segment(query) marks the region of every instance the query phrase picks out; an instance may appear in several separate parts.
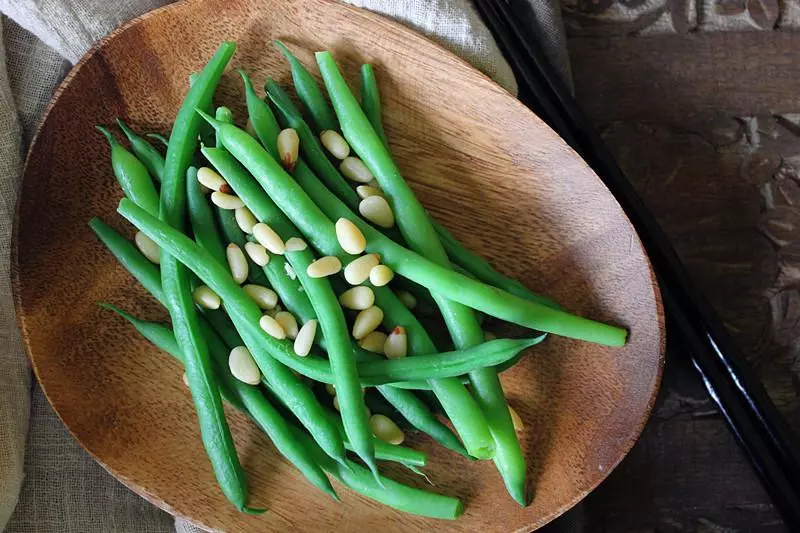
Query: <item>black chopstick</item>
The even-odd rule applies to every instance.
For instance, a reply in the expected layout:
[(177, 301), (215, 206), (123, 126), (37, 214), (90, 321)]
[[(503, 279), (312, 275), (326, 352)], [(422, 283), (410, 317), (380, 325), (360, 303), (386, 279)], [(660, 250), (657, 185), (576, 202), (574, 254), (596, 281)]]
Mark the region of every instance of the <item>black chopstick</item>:
[(689, 348), (694, 366), (699, 372), (706, 387), (788, 526), (793, 530), (800, 530), (800, 448), (796, 437), (767, 394), (758, 378), (730, 337), (708, 302), (694, 284), (660, 227), (590, 125), (564, 84), (535, 42), (536, 27), (530, 25), (530, 8), (525, 0), (473, 0), (484, 21), (492, 32), (515, 73), (520, 89), (520, 99), (546, 122), (587, 161), (618, 200), (639, 234), (658, 278), (669, 322)]

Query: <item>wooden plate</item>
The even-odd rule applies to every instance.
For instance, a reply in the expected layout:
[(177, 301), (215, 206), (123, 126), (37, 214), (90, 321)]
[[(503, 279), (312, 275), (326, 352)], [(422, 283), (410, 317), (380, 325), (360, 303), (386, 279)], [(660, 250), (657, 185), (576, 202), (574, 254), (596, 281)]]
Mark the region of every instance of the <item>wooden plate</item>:
[[(114, 32), (84, 57), (57, 91), (29, 154), (15, 229), (14, 280), (18, 316), (36, 374), (52, 405), (79, 442), (116, 477), (153, 503), (204, 526), (229, 531), (428, 531), (436, 528), (457, 531), (525, 531), (541, 526), (583, 498), (617, 465), (638, 437), (652, 406), (663, 366), (663, 315), (654, 279), (638, 238), (617, 203), (589, 168), (559, 137), (506, 92), (458, 58), (406, 28), (368, 12), (323, 0), (193, 0), (157, 10)], [(375, 63), (386, 110), (386, 128), (401, 168), (431, 212), (468, 245), (535, 290), (551, 295), (572, 311), (630, 328), (630, 344), (618, 350), (552, 337), (502, 378), (510, 402), (526, 422), (522, 439), (536, 496), (530, 508), (521, 508), (508, 497), (491, 462), (468, 462), (418, 436), (410, 444), (430, 452), (428, 475), (438, 491), (463, 498), (468, 506), (462, 519), (448, 524), (406, 515), (368, 501), (337, 485), (344, 502), (338, 505), (310, 487), (274, 450), (264, 436), (242, 416), (229, 412), (237, 446), (251, 481), (252, 504), (269, 506), (270, 512), (257, 518), (239, 513), (220, 495), (201, 445), (192, 405), (177, 364), (139, 338), (117, 316), (99, 309), (95, 302), (112, 302), (150, 320), (167, 317), (98, 243), (86, 223), (95, 214), (131, 235), (131, 229), (114, 214), (120, 193), (111, 172), (106, 142), (92, 127), (122, 116), (138, 130), (167, 131), (184, 94), (188, 73), (200, 69), (221, 40), (234, 39), (240, 44), (231, 66), (246, 68), (257, 81), (268, 75), (287, 83), (290, 73), (270, 40), (283, 38), (307, 65), (313, 64), (312, 51), (330, 48), (353, 80), (362, 61)], [(219, 97), (242, 119), (243, 90), (236, 73), (227, 73)], [(388, 474), (422, 487), (425, 480), (387, 466)]]

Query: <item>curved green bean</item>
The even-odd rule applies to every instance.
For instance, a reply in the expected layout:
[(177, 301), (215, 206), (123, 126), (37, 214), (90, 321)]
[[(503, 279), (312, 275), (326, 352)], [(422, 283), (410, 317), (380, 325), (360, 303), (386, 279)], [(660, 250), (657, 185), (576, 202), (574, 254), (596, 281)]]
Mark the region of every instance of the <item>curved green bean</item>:
[(463, 505), (458, 499), (409, 487), (382, 476), (380, 483), (375, 479), (369, 470), (355, 463), (348, 461), (347, 466), (335, 463), (327, 458), (310, 438), (297, 428), (292, 428), (296, 437), (303, 442), (325, 471), (331, 474), (351, 489), (367, 497), (404, 512), (417, 515), (440, 519), (456, 520), (463, 512)]
[[(358, 194), (329, 159), (322, 147), (318, 138), (314, 135), (297, 107), (288, 95), (274, 80), (268, 79), (266, 86), (270, 100), (272, 101), (281, 122), (286, 127), (293, 127), (298, 133), (303, 158), (325, 185), (329, 189), (351, 209), (357, 212), (360, 201)], [(406, 280), (400, 279), (394, 282), (413, 292), (419, 300), (433, 307), (433, 301), (427, 290)], [(402, 246), (405, 242), (401, 234), (394, 228), (380, 228), (380, 231)], [(307, 172), (307, 169), (295, 170), (294, 175), (300, 172)]]
[[(326, 254), (338, 256), (346, 265), (352, 257), (343, 253), (336, 237), (333, 223), (319, 209), (266, 151), (246, 133), (230, 127), (231, 137), (241, 139), (240, 132), (248, 138), (249, 147), (241, 143), (232, 143), (229, 147), (226, 135), (222, 135), (223, 143), (231, 154), (243, 161), (251, 161), (249, 151), (255, 149), (262, 157), (251, 160), (257, 162), (255, 167), (249, 169), (271, 196), (278, 191), (282, 201), (275, 201), (282, 209), (293, 198), (302, 200), (312, 216), (314, 224), (309, 226), (310, 218), (295, 218), (300, 214), (285, 212), (298, 226), (302, 224), (305, 229), (303, 233), (310, 238), (316, 248)], [(493, 444), (487, 423), (476, 404), (462, 384), (455, 380), (445, 380), (431, 384), (471, 455), (481, 458), (492, 457)], [(388, 288), (375, 288), (376, 301), (381, 308), (390, 308), (392, 315), (405, 316), (404, 323), (395, 320), (395, 325), (402, 325), (409, 330), (409, 337), (417, 346), (422, 345), (427, 349), (416, 353), (434, 353), (436, 349), (427, 334), (417, 320)], [(324, 188), (306, 166), (303, 160), (299, 158), (295, 170), (295, 175), (299, 182), (302, 176)], [(289, 187), (285, 189), (275, 187), (275, 180), (265, 178), (276, 172), (276, 165), (280, 170), (278, 175)], [(241, 197), (253, 197), (262, 189), (253, 184), (246, 191), (236, 190)], [(358, 217), (349, 211), (344, 217), (357, 222)], [(275, 224), (286, 225), (292, 222), (276, 218)], [(219, 129), (228, 131), (228, 126), (215, 121)], [(389, 311), (385, 311), (385, 317), (389, 316)]]
[[(396, 220), (401, 232), (413, 250), (443, 267), (452, 269), (452, 265), (425, 209), (402, 177), (382, 139), (375, 131), (347, 85), (330, 53), (320, 52), (316, 56), (327, 88), (346, 139), (371, 170), (382, 188), (394, 211)], [(473, 392), (487, 419), (495, 445), (495, 462), (510, 494), (522, 506), (529, 504), (524, 456), (515, 432), (506, 400), (496, 371), (491, 368), (480, 368), (469, 373)], [(465, 348), (477, 345), (483, 341), (484, 335), (472, 309), (432, 292), (457, 348)]]
[[(168, 253), (174, 256), (191, 270), (223, 299), (230, 317), (247, 345), (249, 339), (254, 347), (251, 351), (258, 361), (266, 358), (261, 356), (264, 351), (276, 360), (299, 373), (321, 383), (335, 383), (329, 362), (322, 358), (311, 355), (301, 358), (296, 357), (289, 341), (276, 339), (266, 334), (257, 325), (260, 313), (256, 304), (250, 300), (222, 266), (212, 260), (208, 252), (183, 235), (165, 225), (128, 200), (123, 198), (118, 209), (119, 213), (152, 239)], [(476, 347), (449, 353), (421, 355), (410, 358), (388, 359), (358, 363), (358, 373), (363, 385), (368, 386), (397, 381), (407, 381), (406, 376), (410, 379), (432, 379), (459, 375), (465, 373), (466, 368), (497, 365), (514, 356), (517, 352), (540, 342), (543, 336), (532, 339), (494, 339)]]
[(246, 102), (250, 122), (254, 129), (257, 136), (266, 149), (273, 154), (277, 154), (277, 138), (280, 128), (268, 104), (258, 97), (252, 84), (246, 73), (240, 69), (239, 73), (243, 81), (245, 90)]
[[(463, 245), (443, 226), (431, 217), (431, 222), (448, 256), (454, 263), (463, 268), (481, 281), (497, 287), (522, 298), (554, 307), (559, 306), (546, 296), (535, 294), (518, 281), (502, 274), (493, 268), (486, 260)], [(390, 148), (382, 122), (380, 94), (372, 65), (364, 64), (361, 68), (361, 106), (368, 120), (386, 148)]]
[[(228, 152), (204, 148), (203, 152), (206, 158), (216, 166), (234, 190), (250, 207), (259, 219), (264, 220), (280, 233), (294, 232), (295, 228), (278, 209), (266, 193)], [(480, 456), (487, 449), (486, 445), (491, 439), (487, 425), (476, 404), (464, 387), (455, 380), (444, 379), (442, 383), (431, 383), (437, 394), (449, 396), (441, 402), (447, 406), (447, 413), (472, 454)], [(375, 288), (376, 302), (384, 311), (384, 319), (390, 329), (402, 325), (408, 330), (411, 354), (428, 354), (436, 352), (436, 348), (430, 340), (427, 333), (414, 316), (387, 287)], [(413, 423), (430, 434), (445, 446), (459, 453), (463, 453), (464, 448), (452, 432), (430, 413), (425, 417), (417, 398), (410, 398), (408, 393), (389, 393), (396, 402), (405, 395), (407, 402), (395, 406)], [(327, 240), (324, 248), (317, 247), (324, 253), (339, 256), (345, 263), (351, 256), (344, 254), (335, 238)], [(292, 293), (291, 282), (282, 270), (275, 275), (283, 278), (272, 285), (277, 288)], [(297, 173), (309, 172), (303, 161), (298, 160)], [(295, 287), (293, 300), (301, 306), (300, 298)], [(313, 309), (304, 309), (310, 315), (314, 314)], [(418, 384), (412, 387), (421, 388)]]
[[(233, 113), (228, 107), (220, 106), (216, 108), (215, 114), (215, 118), (219, 121), (231, 124), (233, 123)], [(215, 131), (215, 145), (219, 147), (221, 143), (217, 137)]]
[[(221, 488), (228, 498), (241, 510), (248, 512), (246, 504), (247, 493), (245, 478), (224, 416), (218, 388), (214, 380), (212, 364), (194, 305), (188, 271), (169, 254), (161, 253), (161, 279), (168, 310), (171, 316), (176, 339), (185, 356), (187, 377), (199, 420), (203, 441)], [(235, 50), (235, 44), (228, 42), (222, 44), (192, 85), (177, 114), (166, 153), (160, 200), (160, 217), (169, 226), (183, 230), (186, 211), (186, 173), (194, 153), (202, 123), (192, 111), (196, 108), (210, 109), (213, 94), (227, 64)]]
[(152, 178), (159, 182), (162, 180), (164, 168), (164, 158), (158, 150), (150, 143), (131, 129), (121, 118), (117, 118), (117, 123), (131, 144), (131, 148), (134, 154), (146, 168)]
[(326, 343), (330, 367), (336, 389), (346, 434), (354, 450), (370, 469), (377, 478), (378, 468), (375, 462), (372, 435), (366, 410), (354, 353), (343, 311), (339, 304), (337, 297), (326, 278), (313, 278), (307, 274), (307, 269), (314, 261), (313, 253), (308, 248), (301, 251), (287, 251), (285, 255), (294, 269), (317, 315)]
[(111, 150), (111, 159), (113, 172), (125, 195), (153, 215), (157, 215), (159, 211), (159, 197), (154, 185), (146, 168), (137, 157), (121, 145), (106, 127), (99, 125), (95, 128), (104, 135), (109, 143)]
[[(443, 296), (500, 319), (536, 330), (611, 346), (623, 346), (628, 333), (624, 329), (604, 324), (525, 300), (438, 265), (395, 243), (363, 221), (318, 182), (323, 191), (317, 196), (324, 200), (318, 207), (310, 197), (304, 184), (301, 188), (260, 145), (257, 141), (235, 126), (219, 123), (207, 114), (197, 111), (222, 132), (223, 144), (267, 189), (273, 200), (315, 247), (325, 247), (325, 242), (335, 238), (335, 231), (331, 219), (348, 218), (362, 231), (367, 241), (367, 251), (379, 253), (383, 263), (389, 266), (397, 273), (428, 288), (433, 287)], [(301, 166), (300, 159), (296, 168)]]
[(385, 146), (389, 148), (389, 143), (383, 127), (380, 95), (373, 67), (371, 64), (363, 64), (360, 70), (361, 106), (369, 121)]
[[(280, 453), (290, 461), (314, 485), (338, 501), (338, 498), (329, 481), (320, 468), (304, 447), (297, 442), (287, 423), (274, 407), (270, 404), (257, 387), (242, 382), (233, 377), (227, 367), (228, 348), (213, 330), (206, 330), (206, 339), (214, 359), (216, 376), (219, 378), (220, 388), (223, 398), (235, 408), (247, 414), (263, 429)], [(101, 304), (101, 306), (112, 310), (130, 322), (139, 333), (158, 348), (173, 356), (183, 363), (184, 359), (171, 330), (160, 324), (140, 320), (113, 305)]]
[[(114, 305), (106, 303), (98, 303), (100, 307), (110, 310), (125, 319), (135, 328), (138, 333), (156, 347), (178, 360), (183, 365), (185, 365), (185, 357), (178, 346), (177, 342), (171, 329), (163, 324), (141, 320)], [(237, 409), (244, 411), (245, 409), (244, 405), (234, 391), (225, 380), (219, 380), (219, 387), (222, 398)], [(209, 330), (209, 333), (214, 333)]]
[(226, 251), (215, 223), (212, 207), (208, 199), (202, 190), (202, 186), (197, 178), (197, 168), (190, 166), (187, 172), (187, 203), (191, 228), (196, 242), (205, 249), (222, 265), (227, 265)]
[(280, 40), (273, 41), (290, 64), (293, 82), (298, 96), (309, 112), (318, 133), (324, 130), (338, 130), (338, 122), (334, 113), (327, 101), (323, 92), (314, 78), (304, 66)]
[(146, 136), (157, 140), (162, 143), (164, 147), (168, 147), (169, 143), (169, 140), (163, 134), (155, 132), (150, 132), (152, 133), (146, 133)]

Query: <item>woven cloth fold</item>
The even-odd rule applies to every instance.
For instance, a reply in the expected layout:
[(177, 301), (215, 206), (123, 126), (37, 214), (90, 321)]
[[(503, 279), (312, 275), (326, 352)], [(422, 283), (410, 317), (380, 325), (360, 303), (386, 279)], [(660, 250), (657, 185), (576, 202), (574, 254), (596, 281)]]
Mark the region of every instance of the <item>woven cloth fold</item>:
[[(152, 533), (171, 532), (191, 533), (203, 531), (185, 521), (175, 520), (121, 485), (78, 445), (54, 413), (32, 376), (16, 324), (11, 292), (9, 258), (13, 215), (25, 151), (46, 105), (58, 83), (93, 43), (127, 20), (167, 3), (163, 0), (0, 0), (2, 42), (0, 46), (0, 347), (0, 519), (0, 529), (10, 533), (98, 533), (121, 532)], [(512, 92), (517, 91), (513, 75), (488, 31), (467, 0), (349, 0), (353, 4), (393, 18), (425, 34), (467, 60)], [(562, 73), (569, 73), (559, 5), (551, 0), (531, 0), (543, 47)]]

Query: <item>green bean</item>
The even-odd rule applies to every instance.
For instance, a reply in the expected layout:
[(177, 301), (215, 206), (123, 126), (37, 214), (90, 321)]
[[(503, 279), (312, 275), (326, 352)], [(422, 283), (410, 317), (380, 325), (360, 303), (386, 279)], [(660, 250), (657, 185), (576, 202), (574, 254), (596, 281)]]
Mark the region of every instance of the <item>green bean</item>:
[[(235, 126), (220, 123), (206, 114), (198, 111), (220, 131), (224, 147), (235, 157), (261, 182), (265, 184), (272, 199), (316, 248), (324, 247), (326, 241), (336, 240), (332, 219), (347, 218), (354, 222), (366, 237), (367, 251), (380, 253), (383, 262), (399, 274), (428, 288), (433, 287), (443, 296), (500, 319), (537, 330), (611, 346), (623, 346), (628, 333), (624, 329), (600, 323), (522, 299), (436, 264), (398, 245), (363, 221), (320, 184), (315, 185), (324, 189), (318, 196), (325, 200), (318, 206), (311, 200), (305, 185), (299, 186), (260, 145), (257, 141)], [(299, 159), (296, 169), (302, 167)]]
[[(208, 253), (183, 235), (165, 225), (128, 200), (124, 199), (120, 202), (119, 213), (152, 239), (167, 253), (171, 254), (193, 271), (203, 282), (220, 295), (233, 322), (247, 344), (249, 339), (254, 347), (251, 351), (258, 361), (271, 358), (260, 357), (263, 351), (297, 372), (317, 381), (325, 383), (335, 383), (328, 361), (312, 355), (302, 358), (295, 357), (289, 341), (276, 339), (261, 331), (257, 324), (260, 313), (257, 306), (232, 279), (224, 267), (215, 262)], [(512, 357), (519, 351), (541, 342), (541, 336), (533, 339), (494, 339), (476, 347), (449, 353), (421, 355), (412, 358), (372, 361), (358, 363), (358, 373), (364, 386), (371, 386), (398, 381), (430, 379), (460, 375), (472, 368), (497, 365)]]
[(244, 405), (244, 409), (265, 432), (281, 454), (299, 469), (310, 482), (336, 500), (339, 500), (329, 481), (313, 458), (308, 454), (306, 449), (298, 443), (291, 433), (290, 427), (284, 419), (266, 399), (257, 387), (242, 382), (232, 376), (228, 368), (228, 361), (229, 349), (217, 335), (208, 335), (209, 348), (215, 359), (218, 373), (230, 389), (234, 390)]
[(273, 41), (290, 64), (293, 82), (298, 96), (311, 115), (312, 120), (318, 133), (325, 130), (338, 130), (338, 122), (334, 113), (327, 101), (323, 92), (312, 75), (280, 40)]
[(147, 133), (146, 136), (157, 140), (161, 142), (164, 146), (164, 147), (168, 147), (169, 143), (169, 141), (163, 134), (154, 132), (150, 132), (152, 133)]
[(164, 158), (152, 144), (132, 130), (121, 118), (117, 118), (117, 123), (130, 142), (133, 153), (146, 168), (152, 178), (159, 182), (163, 179)]
[[(347, 85), (330, 53), (321, 52), (316, 57), (345, 137), (375, 176), (391, 205), (401, 232), (413, 250), (443, 267), (453, 269), (450, 261), (426, 211), (400, 173), (383, 141), (373, 128)], [(492, 367), (473, 370), (469, 375), (473, 392), (486, 417), (495, 443), (495, 463), (510, 494), (521, 506), (529, 505), (525, 461), (497, 373)], [(456, 346), (463, 349), (477, 345), (483, 341), (484, 335), (472, 309), (432, 291)]]
[(191, 166), (187, 171), (187, 202), (190, 222), (195, 240), (199, 245), (207, 250), (221, 265), (227, 265), (225, 246), (222, 241), (214, 220), (213, 210), (197, 178), (197, 168)]
[[(266, 86), (268, 94), (278, 113), (281, 122), (284, 126), (294, 128), (298, 133), (304, 158), (313, 171), (318, 175), (325, 185), (351, 209), (357, 212), (360, 201), (358, 194), (332, 163), (324, 151), (317, 136), (312, 133), (310, 128), (303, 118), (302, 114), (285, 91), (273, 80), (268, 79)], [(424, 288), (410, 282), (401, 283), (408, 280), (398, 280), (394, 283), (399, 284), (412, 291), (419, 300), (425, 303), (433, 304), (430, 294)], [(393, 228), (381, 228), (380, 231), (399, 244), (405, 244), (402, 235)]]
[(268, 105), (257, 95), (253, 86), (249, 78), (241, 68), (238, 72), (242, 78), (244, 84), (247, 108), (250, 122), (254, 129), (258, 138), (267, 150), (274, 154), (277, 154), (277, 138), (280, 128)]
[(111, 159), (113, 172), (125, 195), (152, 214), (157, 215), (159, 210), (159, 197), (146, 168), (134, 155), (121, 145), (106, 127), (98, 125), (96, 129), (102, 133), (108, 141), (111, 148)]
[(166, 298), (163, 292), (158, 267), (152, 263), (137, 249), (135, 245), (114, 230), (100, 219), (95, 217), (90, 220), (89, 225), (101, 241), (111, 252), (124, 268), (133, 275), (148, 292), (154, 296), (159, 303), (166, 307)]
[(354, 491), (367, 497), (394, 508), (407, 513), (434, 518), (453, 520), (459, 517), (463, 511), (463, 505), (458, 499), (409, 487), (388, 478), (381, 476), (381, 483), (375, 480), (368, 469), (349, 461), (347, 466), (335, 463), (327, 458), (316, 445), (304, 432), (296, 428), (292, 428), (297, 439), (302, 441), (319, 463), (323, 469)]
[[(206, 338), (214, 358), (216, 376), (219, 378), (220, 388), (223, 398), (235, 408), (251, 417), (265, 432), (281, 454), (300, 470), (310, 482), (337, 500), (339, 500), (328, 479), (304, 447), (297, 442), (287, 423), (274, 407), (270, 404), (257, 387), (242, 382), (233, 377), (227, 367), (228, 348), (214, 331), (209, 329), (206, 333)], [(138, 332), (157, 347), (176, 358), (183, 363), (183, 355), (179, 348), (172, 332), (168, 327), (155, 323), (140, 320), (112, 305), (102, 303), (101, 306), (112, 310), (130, 322)]]
[(329, 281), (324, 278), (312, 278), (306, 271), (315, 259), (309, 248), (301, 251), (287, 251), (285, 255), (294, 269), (317, 315), (326, 343), (331, 370), (333, 375), (346, 434), (354, 450), (378, 479), (378, 468), (375, 462), (371, 431), (365, 406), (353, 349), (343, 311)]
[(315, 173), (340, 197), (351, 199), (355, 198), (356, 206), (358, 205), (358, 198), (356, 193), (343, 177), (327, 156), (318, 138), (312, 131), (291, 99), (274, 80), (268, 79), (265, 87), (269, 97), (275, 106), (284, 127), (290, 127), (296, 130), (299, 138), (303, 157)]
[[(89, 224), (101, 240), (120, 262), (162, 305), (166, 305), (157, 267), (148, 261), (131, 242), (124, 238), (98, 218), (93, 218)], [(207, 310), (201, 317), (208, 320), (229, 346), (239, 346), (244, 343), (223, 310)], [(424, 383), (410, 382), (393, 383), (395, 385), (418, 389), (425, 388)], [(319, 375), (320, 368), (313, 363), (308, 367), (300, 367), (307, 374)], [(205, 327), (202, 319), (201, 326)], [(332, 377), (327, 378), (332, 382)], [(320, 371), (325, 372), (324, 368)]]
[[(228, 107), (220, 106), (216, 108), (215, 114), (215, 118), (219, 121), (231, 124), (233, 123), (233, 113)], [(215, 145), (219, 146), (221, 142), (217, 138), (215, 133)]]
[[(199, 420), (203, 441), (221, 488), (228, 498), (241, 510), (246, 511), (246, 482), (223, 412), (220, 395), (214, 379), (211, 361), (192, 298), (189, 272), (169, 254), (161, 253), (161, 279), (168, 310), (171, 316), (176, 339), (185, 356), (187, 377)], [(235, 43), (223, 43), (197, 78), (183, 102), (175, 120), (166, 154), (160, 201), (160, 217), (171, 227), (183, 229), (186, 210), (186, 173), (194, 154), (201, 123), (191, 110), (197, 107), (208, 109), (216, 87), (227, 63), (235, 50)]]
[[(198, 135), (203, 145), (210, 145), (214, 142), (215, 138), (214, 132), (211, 129), (204, 125), (200, 125), (198, 132)], [(188, 77), (188, 84), (191, 89), (200, 78), (201, 73), (196, 71), (190, 73)], [(212, 108), (212, 102), (210, 101), (204, 106), (204, 110), (210, 113)]]
[[(450, 259), (480, 280), (522, 298), (554, 307), (559, 306), (547, 297), (535, 294), (518, 281), (504, 275), (495, 270), (487, 261), (464, 246), (444, 227), (435, 220), (431, 219), (435, 230)], [(361, 106), (368, 120), (386, 148), (390, 146), (382, 122), (380, 96), (377, 83), (372, 65), (364, 64), (361, 68)]]
[[(138, 319), (114, 305), (105, 303), (99, 303), (100, 307), (111, 310), (128, 321), (142, 336), (156, 347), (177, 359), (181, 364), (185, 364), (185, 356), (178, 346), (177, 342), (171, 329), (161, 324), (146, 321)], [(241, 401), (231, 388), (223, 381), (220, 381), (219, 386), (220, 392), (224, 400), (240, 410), (246, 410)]]
[[(344, 448), (338, 433), (319, 412), (321, 407), (307, 387), (282, 364), (300, 359), (293, 355), (290, 343), (279, 341), (266, 334), (257, 324), (262, 313), (258, 307), (230, 276), (226, 268), (213, 259), (209, 253), (178, 232), (152, 217), (141, 218), (143, 211), (130, 202), (120, 203), (119, 212), (137, 217), (137, 223), (148, 224), (150, 234), (166, 245), (162, 250), (169, 250), (170, 256), (186, 260), (181, 252), (187, 252), (196, 259), (191, 266), (204, 273), (197, 276), (220, 295), (230, 316), (243, 340), (267, 379), (284, 396), (291, 400), (290, 407), (310, 430), (317, 440), (333, 458), (340, 461), (344, 460)], [(180, 249), (171, 246), (162, 239), (162, 235), (171, 235), (169, 243), (180, 242)], [(279, 353), (280, 362), (274, 356)], [(208, 272), (213, 272), (213, 277), (209, 277)], [(202, 264), (198, 269), (198, 259)], [(133, 209), (132, 214), (127, 209)]]
[[(463, 386), (456, 380), (438, 380), (431, 384), (471, 455), (481, 458), (492, 457), (493, 444), (487, 424), (477, 405)], [(407, 328), (413, 347), (424, 348), (412, 353), (419, 354), (435, 353), (436, 349), (425, 331), (413, 315), (388, 288), (375, 288), (376, 303), (384, 310), (384, 318), (393, 322), (392, 328), (401, 325)], [(309, 207), (321, 216), (315, 217), (315, 223), (328, 228), (328, 231), (313, 234), (315, 247), (328, 255), (337, 255), (345, 264), (351, 258), (342, 252), (333, 229), (333, 223), (325, 217), (313, 203), (307, 202)], [(305, 175), (306, 181), (318, 183), (301, 158), (296, 164), (295, 175), (299, 181)], [(249, 184), (247, 190), (236, 190), (240, 197), (252, 197), (258, 195), (262, 189), (244, 180)], [(251, 145), (263, 154), (262, 162), (267, 161), (268, 168), (271, 163), (278, 164), (257, 143), (247, 136)], [(449, 447), (458, 451), (460, 447), (451, 438)], [(265, 181), (261, 185), (272, 192), (272, 184)], [(299, 188), (288, 194), (306, 195)], [(288, 175), (284, 174), (289, 184), (296, 185)], [(350, 212), (345, 218), (358, 218)], [(292, 223), (287, 220), (279, 223), (283, 225)], [(310, 235), (306, 224), (306, 235)], [(227, 146), (224, 136), (223, 144)], [(439, 430), (438, 435), (445, 434)]]
[[(203, 149), (204, 155), (218, 170), (259, 219), (269, 218), (270, 222), (275, 223), (276, 216), (283, 216), (265, 193), (231, 155), (218, 149)], [(466, 454), (464, 448), (449, 428), (440, 422), (414, 394), (408, 391), (399, 390), (392, 386), (379, 386), (378, 390), (414, 426), (430, 435), (443, 445), (459, 453)], [(285, 264), (278, 265), (278, 261), (284, 261), (283, 256), (274, 256), (265, 269), (273, 286), (280, 296), (284, 305), (304, 322), (318, 317), (312, 305), (307, 293), (303, 291), (299, 280), (286, 275)], [(379, 355), (360, 350), (360, 356), (373, 361), (381, 359)], [(285, 220), (277, 225), (288, 230), (291, 223)], [(408, 314), (407, 310), (403, 309), (403, 314)], [(390, 316), (395, 313), (385, 313)]]
[(389, 143), (383, 127), (381, 112), (381, 104), (380, 95), (373, 67), (371, 64), (363, 64), (360, 71), (361, 89), (361, 106), (369, 121), (385, 146), (389, 148)]

